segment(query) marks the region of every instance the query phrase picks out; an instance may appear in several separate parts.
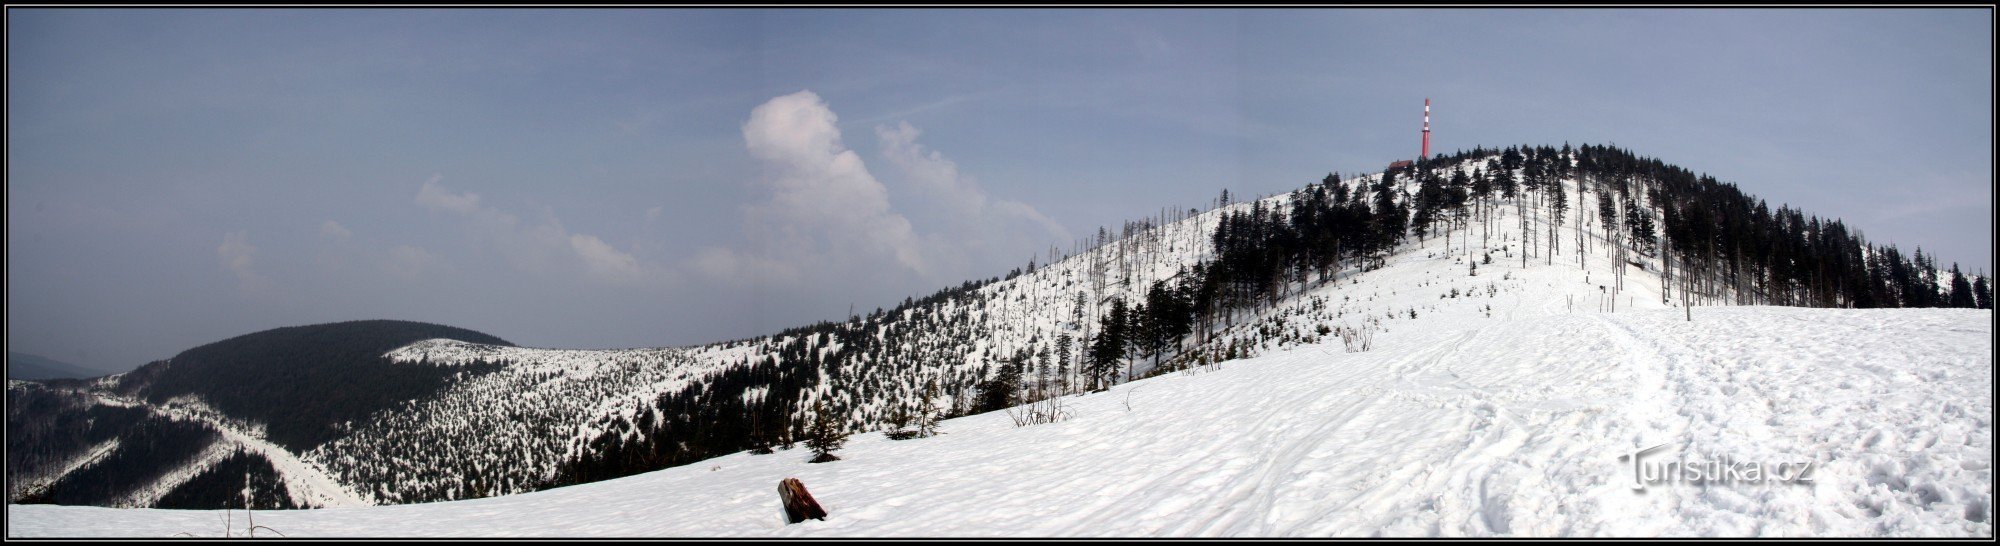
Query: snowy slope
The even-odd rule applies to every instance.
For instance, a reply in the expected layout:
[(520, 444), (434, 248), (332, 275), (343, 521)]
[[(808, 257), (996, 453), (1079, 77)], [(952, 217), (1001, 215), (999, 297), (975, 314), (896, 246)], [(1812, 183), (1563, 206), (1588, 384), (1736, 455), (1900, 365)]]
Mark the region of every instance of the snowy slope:
[[(1489, 536), (1700, 536), (1907, 535), (1992, 536), (1992, 313), (1966, 310), (1836, 310), (1754, 307), (1701, 309), (1692, 323), (1677, 310), (1566, 314), (1546, 306), (1514, 309), (1520, 320), (1486, 322), (1436, 316), (1383, 335), (1372, 352), (1347, 353), (1338, 342), (1311, 344), (1194, 373), (1169, 374), (1066, 400), (1071, 420), (1019, 428), (998, 412), (944, 422), (942, 436), (902, 442), (865, 434), (850, 442), (837, 463), (811, 465), (800, 450), (760, 456), (743, 453), (627, 478), (505, 497), (403, 506), (258, 513), (256, 521), (292, 536), (842, 536), (850, 535)], [(214, 512), (10, 505), (9, 537), (221, 535)], [(1623, 453), (1658, 444), (1654, 460), (1813, 461), (1813, 484), (1662, 484), (1635, 492)], [(833, 517), (794, 526), (780, 525), (775, 484), (785, 476), (801, 478)]]
[(405, 365), (460, 366), (477, 359), (506, 363), (501, 370), (457, 382), (441, 396), (408, 404), (403, 410), (376, 416), (372, 422), (355, 424), (353, 433), (318, 447), (300, 457), (330, 469), (346, 483), (396, 485), (355, 488), (376, 504), (403, 503), (426, 493), (442, 498), (464, 498), (458, 489), (471, 484), (493, 496), (523, 491), (548, 478), (565, 455), (578, 427), (596, 417), (625, 410), (636, 396), (682, 387), (701, 378), (713, 366), (691, 359), (678, 349), (564, 350), (489, 346), (450, 340), (424, 340), (385, 355)]
[[(1052, 361), (1046, 353), (1063, 334), (1080, 340), (1093, 329), (1111, 298), (1138, 301), (1152, 281), (1168, 279), (1182, 268), (1214, 257), (1210, 237), (1223, 214), (1248, 210), (1254, 203), (1241, 202), (1195, 214), (1169, 212), (1132, 226), (1107, 242), (1014, 277), (977, 288), (968, 298), (947, 300), (840, 326), (895, 341), (845, 369), (851, 380), (839, 387), (820, 385), (805, 393), (796, 419), (805, 419), (812, 402), (824, 397), (859, 430), (872, 430), (899, 404), (914, 405), (925, 383), (939, 383), (949, 397), (964, 398), (1002, 362), (1025, 354), (1031, 367), (1026, 376), (1078, 383), (1075, 353), (1067, 363)], [(1540, 305), (1594, 305), (1600, 292), (1586, 281), (1606, 284), (1611, 274), (1607, 256), (1590, 256), (1588, 267), (1569, 268), (1576, 253), (1566, 251), (1552, 267), (1538, 258), (1512, 275), (1487, 263), (1487, 277), (1457, 279), (1469, 251), (1505, 262), (1519, 254), (1519, 234), (1499, 229), (1469, 249), (1460, 241), (1447, 252), (1442, 238), (1411, 242), (1386, 270), (1346, 272), (1358, 286), (1326, 285), (1270, 306), (1238, 313), (1214, 332), (1205, 346), (1191, 338), (1186, 345), (1188, 354), (1241, 343), (1246, 350), (1262, 351), (1320, 339), (1319, 325), (1381, 330), (1407, 318), (1410, 310), (1471, 309), (1464, 301), (1436, 301), (1397, 296), (1394, 291), (1419, 286), (1425, 296), (1444, 296), (1453, 288), (1504, 300), (1484, 315), (1500, 313), (1499, 305), (1519, 305), (1516, 293), (1533, 286)], [(626, 359), (622, 351), (556, 351), (490, 347), (458, 342), (422, 342), (389, 355), (402, 360), (451, 364), (475, 358), (501, 358), (529, 368), (570, 368), (580, 361), (602, 363)], [(824, 355), (844, 348), (809, 335), (779, 335), (754, 340), (685, 349), (689, 369), (709, 373), (765, 358), (798, 344)], [(640, 383), (614, 397), (628, 406), (622, 411), (599, 411), (594, 421), (572, 425), (571, 452), (607, 428), (628, 438), (639, 433), (604, 421), (616, 416), (631, 417), (632, 406), (686, 386), (686, 381)], [(1658, 290), (1641, 287), (1626, 296), (1642, 306), (1658, 306)], [(1506, 206), (1493, 219), (1498, 229), (1514, 225), (1516, 218)], [(1284, 207), (1291, 196), (1279, 195), (1260, 200), (1265, 207)], [(1372, 185), (1380, 174), (1346, 181), (1351, 186)], [(1133, 372), (1145, 374), (1151, 363), (1135, 359)], [(357, 436), (422, 433), (403, 431), (363, 432)], [(414, 426), (427, 426), (428, 419), (403, 419)], [(1046, 370), (1067, 367), (1070, 379)], [(674, 349), (640, 349), (665, 356)], [(1542, 291), (1543, 286), (1571, 283), (1558, 290)], [(1633, 277), (1647, 277), (1647, 271), (1634, 269)], [(1406, 181), (1404, 191), (1413, 191), (1415, 181)], [(381, 443), (374, 438), (359, 438), (361, 443)], [(508, 404), (496, 397), (488, 403)]]
[[(384, 355), (410, 365), (458, 366), (475, 360), (505, 362), (502, 371), (454, 383), (447, 393), (351, 424), (351, 433), (297, 457), (327, 469), (361, 497), (382, 504), (514, 493), (542, 487), (560, 468), (602, 437), (637, 439), (651, 433), (635, 423), (662, 421), (651, 402), (722, 372), (789, 351), (833, 355), (847, 348), (821, 335), (790, 334), (682, 349), (566, 350), (518, 348), (439, 340), (421, 341)], [(1169, 209), (1153, 219), (1132, 223), (1104, 243), (1010, 278), (981, 286), (971, 293), (838, 325), (884, 342), (873, 350), (845, 355), (841, 385), (822, 380), (791, 397), (800, 400), (790, 419), (804, 423), (822, 398), (857, 431), (877, 430), (891, 413), (915, 410), (926, 385), (937, 384), (946, 398), (968, 404), (974, 387), (1011, 359), (1027, 360), (1027, 376), (1072, 389), (1081, 384), (1078, 348), (1067, 359), (1049, 354), (1061, 335), (1080, 341), (1092, 332), (1111, 298), (1137, 301), (1152, 283), (1213, 256), (1211, 237), (1222, 215), (1261, 207), (1284, 208), (1292, 196), (1285, 194), (1196, 213)], [(1363, 272), (1351, 266), (1340, 278), (1266, 305), (1233, 314), (1209, 334), (1188, 339), (1184, 354), (1252, 354), (1321, 340), (1341, 330), (1389, 331), (1434, 312), (1468, 320), (1506, 320), (1528, 305), (1534, 313), (1598, 304), (1612, 271), (1609, 255), (1593, 251), (1578, 265), (1567, 233), (1558, 261), (1539, 255), (1522, 266), (1516, 207), (1503, 204), (1477, 242), (1413, 239), (1381, 269)], [(1657, 276), (1636, 266), (1629, 274), (1625, 306), (1661, 307)], [(1345, 181), (1352, 188), (1370, 187), (1381, 178), (1376, 174)], [(1468, 275), (1468, 260), (1490, 256), (1479, 276)], [(1144, 375), (1152, 362), (1133, 358), (1132, 372)], [(1581, 181), (1569, 180), (1570, 191), (1582, 203)], [(1602, 242), (1599, 226), (1589, 223), (1585, 233)], [(1417, 181), (1407, 176), (1401, 191), (1413, 192)], [(1530, 206), (1531, 225), (1546, 226)], [(1483, 158), (1460, 164), (1470, 171)]]
[[(354, 506), (368, 504), (356, 496), (319, 466), (302, 460), (283, 448), (267, 440), (260, 429), (244, 427), (197, 400), (175, 399), (163, 407), (146, 405), (149, 409), (173, 419), (200, 421), (221, 434), (223, 441), (216, 444), (199, 462), (176, 472), (177, 480), (185, 481), (237, 450), (261, 456), (270, 462), (294, 503), (301, 506), (324, 507)], [(148, 493), (152, 499), (135, 499), (132, 504), (144, 506), (173, 489), (170, 485), (163, 484)]]
[[(272, 465), (295, 505), (313, 507), (356, 506), (373, 504), (357, 498), (340, 483), (317, 465), (299, 459), (289, 451), (267, 440), (262, 425), (228, 417), (194, 397), (181, 396), (157, 405), (119, 395), (108, 389), (66, 388), (60, 390), (76, 395), (96, 405), (143, 409), (164, 420), (195, 423), (215, 433), (215, 441), (201, 448), (199, 454), (179, 465), (166, 468), (151, 481), (123, 494), (115, 501), (117, 506), (148, 507), (178, 487), (239, 450), (266, 458)], [(77, 459), (62, 464), (61, 469), (47, 477), (40, 477), (34, 487), (46, 487), (60, 477), (83, 469), (104, 459), (119, 447), (120, 442), (113, 439), (87, 449)]]
[[(538, 489), (600, 437), (638, 439), (648, 432), (633, 423), (662, 421), (651, 401), (788, 351), (828, 357), (849, 349), (829, 336), (791, 333), (696, 347), (596, 351), (504, 347), (443, 340), (420, 341), (384, 355), (404, 364), (455, 367), (476, 361), (501, 362), (500, 371), (457, 379), (446, 392), (344, 425), (347, 434), (293, 458), (312, 474), (349, 502), (388, 504), (516, 493)], [(1608, 289), (1618, 269), (1592, 204), (1601, 187), (1570, 178), (1562, 182), (1575, 204), (1554, 257), (1547, 256), (1546, 212), (1526, 206), (1537, 252), (1524, 262), (1517, 200), (1495, 202), (1490, 227), (1408, 241), (1377, 270), (1349, 269), (1288, 292), (1281, 300), (1241, 310), (1183, 344), (1184, 353), (1272, 355), (1305, 352), (1368, 362), (1399, 351), (1406, 356), (1482, 337), (1544, 316), (1612, 310)], [(846, 354), (839, 385), (822, 378), (799, 394), (791, 419), (803, 423), (821, 399), (855, 431), (879, 430), (886, 416), (918, 403), (925, 384), (938, 383), (948, 398), (966, 403), (975, 385), (1012, 358), (1026, 359), (1027, 377), (1077, 385), (1076, 354), (1067, 361), (1047, 356), (1058, 336), (1086, 337), (1111, 298), (1140, 299), (1146, 286), (1213, 255), (1210, 237), (1223, 214), (1250, 209), (1250, 201), (1196, 213), (1170, 212), (1129, 226), (1106, 242), (957, 296), (837, 325), (882, 343), (876, 350)], [(1680, 317), (1680, 297), (1664, 298), (1658, 261), (1632, 254), (1614, 316), (1637, 311)], [(1367, 331), (1377, 336), (1375, 352), (1348, 355), (1336, 332)], [(1702, 323), (1728, 297), (1697, 299), (1696, 323)], [(1225, 390), (1179, 402), (1195, 406), (1237, 403), (1221, 399)], [(1258, 200), (1263, 207), (1286, 208), (1289, 194)], [(1345, 181), (1350, 188), (1373, 186), (1380, 174)], [(1639, 349), (1631, 354), (1656, 354), (1666, 350), (1611, 337)], [(1580, 253), (1572, 229), (1580, 221), (1587, 248)], [(1150, 360), (1132, 359), (1135, 374), (1147, 375)], [(1273, 527), (1248, 527), (1257, 534), (1290, 532)], [(1405, 176), (1401, 192), (1415, 192), (1416, 180)], [(745, 399), (770, 395), (762, 388), (744, 392)], [(1461, 163), (1469, 171), (1486, 157)], [(1546, 359), (1572, 354), (1552, 349)], [(1606, 349), (1595, 357), (1623, 355)]]

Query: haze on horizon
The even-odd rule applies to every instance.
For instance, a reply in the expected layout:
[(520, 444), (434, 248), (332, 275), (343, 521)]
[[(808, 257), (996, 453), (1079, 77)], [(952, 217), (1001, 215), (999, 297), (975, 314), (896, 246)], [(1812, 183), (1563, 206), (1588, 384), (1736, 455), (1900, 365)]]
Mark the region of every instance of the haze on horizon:
[(1433, 151), (1516, 145), (1613, 144), (1740, 185), (1747, 193), (1858, 227), (1871, 242), (1931, 253), (1970, 272), (1992, 272), (1993, 22), (1991, 9), (1741, 10), (270, 10), (8, 9), (7, 349), (120, 371), (205, 343), (273, 327), (370, 318), (417, 320), (475, 329), (530, 346), (591, 348), (695, 344), (754, 336), (891, 305), (972, 279), (998, 276), (1106, 227), (1171, 208), (1202, 208), (1222, 189), (1248, 197), (1292, 190), (1334, 171), (1355, 175), (1416, 154), (1422, 99), (1433, 99)]

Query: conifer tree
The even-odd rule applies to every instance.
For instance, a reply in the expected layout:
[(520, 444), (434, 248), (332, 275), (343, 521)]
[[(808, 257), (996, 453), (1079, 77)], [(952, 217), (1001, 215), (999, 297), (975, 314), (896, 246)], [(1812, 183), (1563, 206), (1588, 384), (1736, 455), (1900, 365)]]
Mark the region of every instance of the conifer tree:
[(981, 383), (978, 388), (978, 403), (977, 412), (986, 412), (1002, 410), (1015, 405), (1017, 394), (1020, 389), (1023, 363), (1017, 358), (1000, 366), (999, 373), (993, 378)]
[(1127, 307), (1122, 298), (1114, 298), (1110, 309), (1100, 320), (1098, 336), (1093, 341), (1091, 352), (1090, 377), (1094, 390), (1102, 391), (1109, 388), (1111, 378), (1115, 373), (1117, 364), (1125, 355)]
[(1065, 332), (1058, 335), (1055, 350), (1053, 357), (1056, 364), (1055, 374), (1058, 381), (1063, 383), (1060, 392), (1067, 393), (1069, 386), (1066, 382), (1070, 372), (1070, 364), (1074, 346), (1074, 338), (1069, 333)]
[(812, 425), (807, 434), (806, 445), (814, 453), (814, 457), (807, 462), (812, 463), (819, 463), (835, 461), (841, 459), (832, 454), (844, 445), (846, 436), (836, 418), (830, 414), (823, 399), (815, 405)]
[(936, 435), (940, 409), (937, 400), (939, 395), (936, 383), (934, 381), (927, 384), (924, 391), (923, 398), (916, 417), (916, 437), (922, 438)]
[(1949, 301), (1949, 306), (1956, 308), (1972, 308), (1977, 307), (1972, 287), (1960, 270), (1958, 264), (1954, 263), (1951, 269), (1951, 275)]

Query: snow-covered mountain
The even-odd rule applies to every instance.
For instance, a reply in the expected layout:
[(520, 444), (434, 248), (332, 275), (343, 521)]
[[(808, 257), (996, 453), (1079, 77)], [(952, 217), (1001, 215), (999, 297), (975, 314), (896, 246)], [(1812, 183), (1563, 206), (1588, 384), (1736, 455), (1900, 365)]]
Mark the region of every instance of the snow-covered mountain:
[[(743, 452), (645, 474), (518, 495), (402, 506), (255, 513), (256, 522), (291, 537), (386, 536), (607, 537), (636, 536), (1992, 536), (1992, 312), (1943, 309), (1847, 310), (1717, 306), (1688, 323), (1677, 310), (1576, 311), (1545, 303), (1562, 288), (1529, 281), (1520, 292), (1488, 298), (1513, 319), (1441, 310), (1377, 337), (1373, 351), (1353, 352), (1330, 340), (1123, 384), (1105, 392), (1061, 397), (1066, 421), (1021, 427), (1000, 411), (943, 421), (939, 436), (898, 442), (874, 432), (854, 437), (833, 464), (808, 464), (803, 448), (761, 455)], [(247, 536), (242, 524), (227, 528), (212, 511), (9, 505), (9, 536)], [(1620, 456), (1653, 446), (1648, 463), (1727, 460), (1771, 465), (1807, 463), (1810, 482), (1696, 484), (1657, 480), (1635, 491), (1635, 470)], [(774, 484), (799, 477), (831, 513), (829, 519), (784, 526)], [(1429, 259), (1407, 255), (1383, 271), (1420, 283)], [(1410, 304), (1431, 300), (1430, 291), (1411, 290), (1394, 297)]]
[[(1036, 266), (837, 323), (699, 347), (597, 351), (517, 348), (495, 339), (425, 338), (379, 351), (385, 370), (425, 370), (422, 393), (271, 442), (257, 419), (216, 409), (198, 394), (153, 402), (127, 377), (80, 384), (9, 383), (10, 411), (19, 393), (61, 391), (86, 398), (70, 411), (123, 407), (214, 432), (204, 445), (243, 446), (264, 457), (293, 505), (389, 504), (505, 495), (581, 483), (540, 493), (412, 507), (274, 515), (330, 535), (379, 524), (413, 534), (1197, 534), (1717, 534), (1890, 533), (1991, 534), (1991, 311), (1846, 311), (1721, 307), (1729, 304), (1881, 305), (1874, 291), (1908, 302), (1908, 281), (1855, 290), (1828, 276), (1762, 275), (1740, 249), (1680, 244), (1720, 234), (1675, 229), (1704, 222), (1732, 228), (1730, 211), (1695, 222), (1687, 204), (1734, 188), (1613, 149), (1595, 155), (1528, 151), (1529, 159), (1480, 150), (1387, 173), (1324, 181), (1299, 192), (1160, 214)], [(1195, 328), (1156, 353), (1119, 359), (1109, 392), (1090, 393), (1086, 352), (1116, 302), (1143, 303), (1155, 285), (1191, 287), (1224, 258), (1217, 229), (1253, 213), (1288, 219), (1328, 191), (1371, 203), (1387, 189), (1392, 203), (1452, 203), (1413, 215), (1424, 228), (1375, 249), (1344, 248), (1323, 266), (1281, 267), (1256, 290), (1212, 295)], [(1697, 490), (1628, 498), (1614, 496), (1617, 476), (1589, 465), (1660, 442), (1735, 456), (1839, 456), (1864, 478), (1832, 494), (1848, 504), (1814, 512), (1792, 488), (1724, 498)], [(942, 436), (898, 443), (863, 435), (832, 465), (801, 466), (798, 451), (755, 457), (739, 450), (800, 439), (822, 413), (850, 432), (877, 431), (928, 407), (941, 416), (973, 415), (1002, 372), (1018, 373), (1008, 398), (1069, 416), (1065, 422), (1014, 428), (1005, 411), (946, 420)], [(826, 501), (855, 519), (783, 530), (734, 509), (760, 509), (780, 473), (817, 477), (852, 501)], [(46, 487), (128, 448), (116, 437), (87, 433), (40, 472)], [(170, 458), (166, 479), (116, 497), (140, 506), (222, 459), (220, 446)], [(684, 506), (689, 518), (632, 526), (548, 504)], [(1492, 170), (1518, 182), (1557, 180), (1534, 191), (1480, 193), (1449, 178)], [(77, 508), (10, 507), (10, 522), (42, 521), (30, 534), (58, 534)], [(1889, 402), (1911, 378), (1951, 386), (1930, 404)], [(480, 524), (424, 530), (387, 523), (414, 511)], [(1895, 250), (1867, 246), (1847, 264), (1904, 264)], [(146, 534), (173, 518), (134, 511), (127, 532)], [(1950, 450), (1913, 463), (1894, 449), (1942, 444)], [(1951, 344), (1921, 349), (1890, 341), (1933, 337)], [(1771, 385), (1767, 373), (1813, 374), (1830, 374)], [(1934, 266), (1915, 280), (1949, 293)], [(1802, 401), (1801, 396), (1851, 391), (1845, 398)], [(1813, 218), (1809, 234), (1840, 243)], [(897, 523), (912, 509), (932, 524)], [(1901, 423), (1855, 432), (1856, 422)]]

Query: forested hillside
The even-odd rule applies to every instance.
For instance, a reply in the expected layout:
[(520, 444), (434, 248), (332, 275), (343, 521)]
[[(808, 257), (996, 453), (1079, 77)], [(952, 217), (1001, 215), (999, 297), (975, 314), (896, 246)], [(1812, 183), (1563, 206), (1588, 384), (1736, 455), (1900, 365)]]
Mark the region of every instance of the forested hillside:
[[(694, 347), (597, 351), (521, 348), (477, 332), (421, 323), (370, 321), (275, 329), (198, 347), (130, 373), (94, 382), (9, 385), (9, 409), (10, 453), (34, 453), (20, 468), (53, 479), (125, 460), (149, 447), (129, 444), (115, 423), (157, 419), (116, 406), (131, 404), (197, 420), (227, 437), (208, 452), (181, 444), (156, 456), (193, 466), (171, 470), (192, 491), (220, 488), (203, 471), (226, 463), (256, 476), (268, 465), (288, 497), (402, 503), (485, 497), (616, 478), (743, 451), (759, 453), (809, 445), (828, 453), (846, 434), (882, 430), (897, 438), (928, 437), (945, 418), (1003, 410), (1022, 423), (1064, 419), (1064, 399), (1160, 374), (1214, 369), (1221, 363), (1306, 345), (1367, 353), (1377, 337), (1419, 326), (1440, 315), (1483, 324), (1542, 314), (1669, 309), (1698, 322), (1702, 306), (1992, 307), (1990, 279), (1939, 264), (1925, 251), (1871, 243), (1844, 222), (1765, 202), (1727, 182), (1610, 146), (1472, 149), (1364, 176), (1324, 175), (1289, 193), (1245, 199), (1225, 193), (1200, 208), (1172, 207), (1049, 253), (1002, 276), (970, 282), (885, 309), (754, 338)], [(159, 491), (142, 497), (185, 505), (214, 502)], [(277, 447), (236, 458), (232, 447), (265, 441)], [(37, 494), (102, 499), (57, 487)]]

